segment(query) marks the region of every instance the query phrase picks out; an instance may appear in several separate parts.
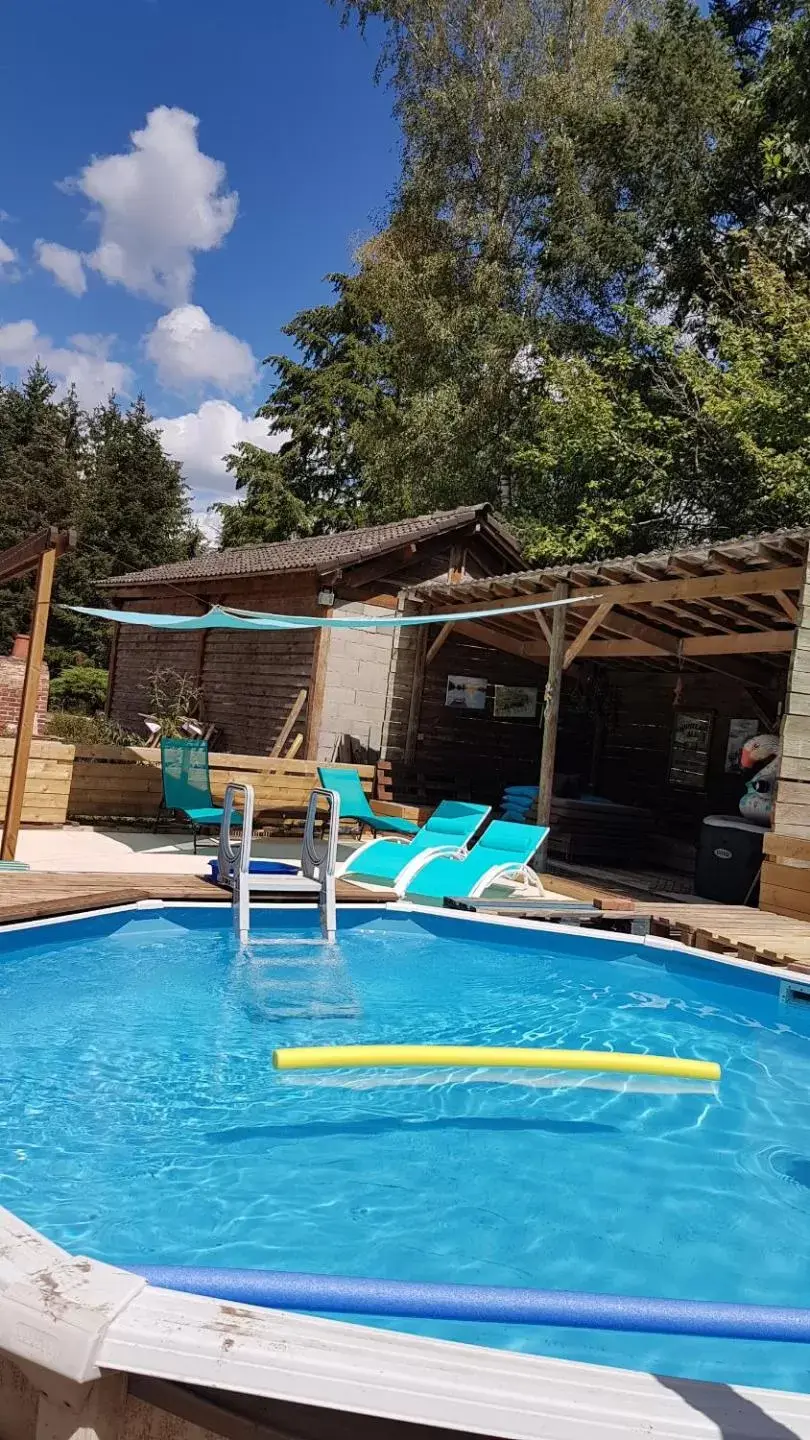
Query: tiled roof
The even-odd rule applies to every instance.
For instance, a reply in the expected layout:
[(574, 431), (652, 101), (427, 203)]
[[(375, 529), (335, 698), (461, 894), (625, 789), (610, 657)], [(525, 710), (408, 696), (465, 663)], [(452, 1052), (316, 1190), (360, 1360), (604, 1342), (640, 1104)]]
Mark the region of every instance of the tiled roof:
[(101, 582), (104, 587), (113, 591), (135, 586), (313, 571), (322, 575), (382, 555), (412, 541), (417, 542), (457, 530), (478, 521), (509, 564), (520, 561), (520, 546), (507, 527), (493, 518), (488, 504), (443, 511), (386, 524), (329, 535), (206, 552), (192, 559), (132, 572)]

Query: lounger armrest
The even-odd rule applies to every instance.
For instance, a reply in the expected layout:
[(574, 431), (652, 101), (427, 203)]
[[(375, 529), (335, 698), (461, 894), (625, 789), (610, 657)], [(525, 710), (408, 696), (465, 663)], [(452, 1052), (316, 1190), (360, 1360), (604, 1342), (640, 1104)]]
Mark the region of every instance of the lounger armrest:
[(430, 862), (438, 858), (462, 859), (467, 853), (465, 846), (436, 845), (422, 850), (411, 859), (397, 875), (394, 887), (398, 896), (404, 896), (411, 882), (421, 869)]

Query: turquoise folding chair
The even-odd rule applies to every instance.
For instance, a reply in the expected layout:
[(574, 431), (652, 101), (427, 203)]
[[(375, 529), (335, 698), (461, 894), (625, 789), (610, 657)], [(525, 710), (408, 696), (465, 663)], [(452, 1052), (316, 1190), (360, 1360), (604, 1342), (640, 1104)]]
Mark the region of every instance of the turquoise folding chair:
[(340, 869), (342, 875), (359, 876), (378, 884), (391, 887), (402, 895), (415, 872), (430, 860), (444, 855), (457, 856), (465, 850), (490, 814), (490, 806), (447, 800), (441, 802), (422, 828), (408, 841), (379, 838), (370, 840), (358, 847)]
[[(222, 808), (214, 805), (211, 793), (207, 741), (200, 739), (162, 738), (160, 743), (163, 796), (158, 823), (164, 810), (185, 815), (191, 826), (193, 837), (193, 849), (196, 856), (198, 835), (201, 830), (219, 828), (224, 812)], [(241, 816), (234, 811), (231, 822), (236, 826), (242, 825)]]
[(366, 826), (377, 834), (392, 834), (415, 835), (419, 827), (413, 822), (395, 817), (378, 815), (372, 810), (362, 786), (358, 771), (350, 767), (330, 767), (318, 766), (321, 788), (338, 792), (340, 802), (340, 819), (356, 820), (361, 827)]
[(460, 858), (439, 857), (432, 860), (417, 870), (404, 892), (408, 898), (422, 897), (433, 900), (443, 900), (448, 897), (476, 898), (497, 881), (514, 878), (523, 879), (534, 886), (541, 894), (545, 892), (538, 876), (529, 868), (531, 861), (549, 834), (549, 827), (495, 820), (467, 854)]

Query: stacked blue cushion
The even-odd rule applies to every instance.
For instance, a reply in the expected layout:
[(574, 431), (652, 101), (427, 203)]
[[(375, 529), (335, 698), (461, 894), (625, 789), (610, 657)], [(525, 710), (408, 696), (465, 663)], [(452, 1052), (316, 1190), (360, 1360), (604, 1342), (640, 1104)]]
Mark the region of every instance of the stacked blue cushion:
[(524, 823), (531, 819), (536, 808), (538, 796), (538, 787), (525, 785), (514, 785), (506, 787), (503, 793), (500, 809), (500, 818), (519, 823)]

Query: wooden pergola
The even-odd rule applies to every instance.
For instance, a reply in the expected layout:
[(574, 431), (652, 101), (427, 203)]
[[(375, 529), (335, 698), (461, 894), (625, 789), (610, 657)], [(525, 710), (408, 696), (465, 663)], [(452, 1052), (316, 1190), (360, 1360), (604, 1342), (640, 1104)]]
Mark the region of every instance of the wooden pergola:
[(51, 526), (0, 554), (0, 584), (5, 584), (31, 573), (36, 574), (29, 643), (3, 827), (0, 862), (14, 861), (23, 807), (30, 752), (35, 723), (38, 690), (48, 622), (56, 560), (76, 545), (76, 532)]
[[(415, 743), (425, 672), (452, 631), (547, 668), (537, 822), (547, 824), (550, 816), (562, 676), (576, 660), (629, 662), (642, 665), (708, 668), (741, 682), (759, 703), (764, 724), (772, 725), (763, 692), (772, 694), (794, 644), (799, 595), (805, 583), (810, 529), (793, 529), (701, 547), (523, 572), (480, 580), (430, 582), (409, 592), (409, 601), (422, 612), (450, 613), (485, 606), (501, 612), (481, 620), (445, 621), (430, 643), (426, 629), (416, 654), (408, 742)], [(545, 611), (514, 613), (514, 607), (534, 597), (573, 602)]]

